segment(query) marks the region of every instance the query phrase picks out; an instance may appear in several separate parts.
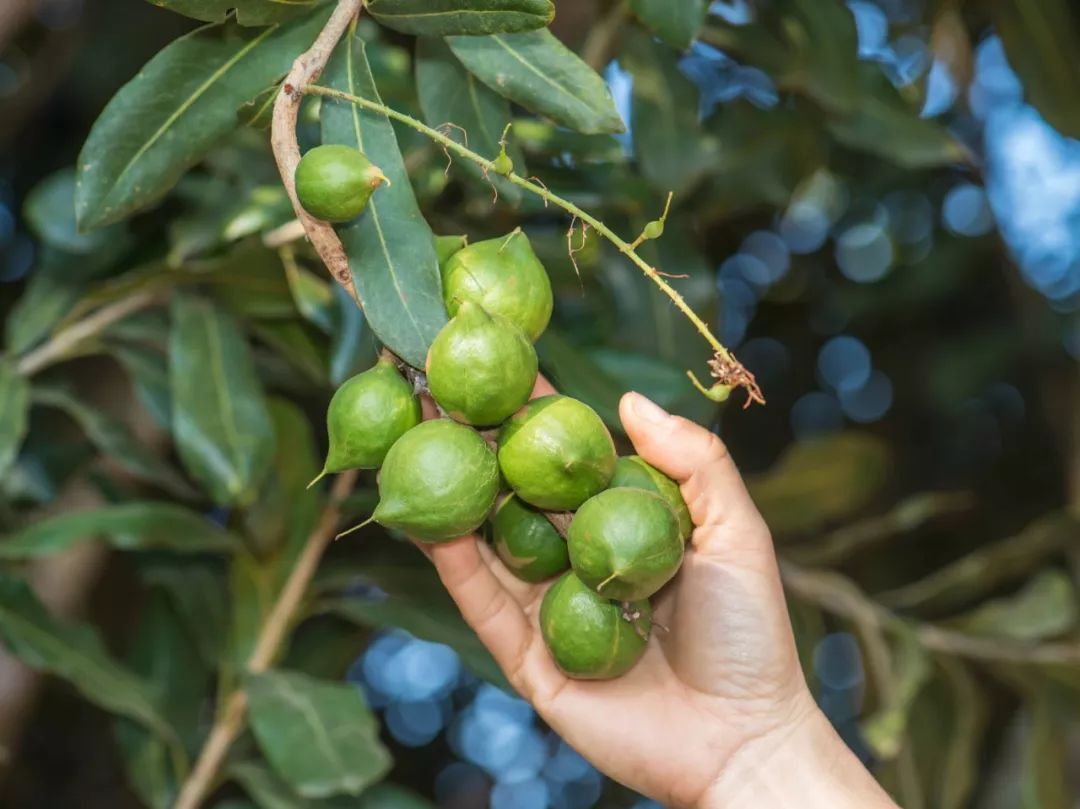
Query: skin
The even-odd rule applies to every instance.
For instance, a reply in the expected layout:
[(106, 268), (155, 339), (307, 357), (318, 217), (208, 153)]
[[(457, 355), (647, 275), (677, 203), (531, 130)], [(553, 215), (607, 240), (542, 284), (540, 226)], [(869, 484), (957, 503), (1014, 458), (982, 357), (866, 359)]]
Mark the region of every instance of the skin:
[[(800, 668), (770, 533), (747, 491), (736, 467), (720, 438), (690, 421), (671, 416), (638, 394), (627, 394), (620, 404), (620, 418), (639, 456), (678, 482), (695, 526), (681, 572), (655, 599), (655, 621), (670, 630), (653, 632), (645, 655), (627, 675), (606, 682), (570, 680), (557, 668), (544, 646), (536, 620), (545, 586), (518, 581), (474, 535), (426, 549), (463, 616), (491, 652), (514, 687), (566, 741), (607, 775), (668, 806), (707, 809), (793, 807), (816, 809), (873, 809), (896, 806), (833, 731), (813, 700)], [(551, 393), (550, 385), (540, 380), (536, 395)]]

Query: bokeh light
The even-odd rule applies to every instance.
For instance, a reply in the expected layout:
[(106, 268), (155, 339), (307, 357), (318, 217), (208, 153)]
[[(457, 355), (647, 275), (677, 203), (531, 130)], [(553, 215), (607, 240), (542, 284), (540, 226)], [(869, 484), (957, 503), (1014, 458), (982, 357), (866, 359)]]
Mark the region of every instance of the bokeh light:
[(953, 187), (946, 195), (941, 209), (944, 225), (955, 234), (971, 237), (984, 235), (992, 230), (994, 223), (986, 195), (982, 187), (969, 183), (963, 183)]
[(861, 283), (867, 283), (879, 280), (887, 274), (892, 265), (894, 257), (892, 245), (887, 233), (880, 223), (873, 222), (864, 222), (850, 227), (841, 233), (836, 241), (836, 262), (841, 271), (848, 279)]
[(860, 423), (869, 423), (881, 419), (891, 408), (893, 401), (893, 388), (891, 380), (883, 371), (873, 370), (863, 385), (856, 388), (838, 391), (841, 408), (846, 416), (853, 421)]
[(820, 350), (817, 360), (817, 370), (822, 384), (836, 391), (852, 391), (860, 388), (866, 384), (871, 374), (872, 364), (870, 351), (862, 341), (850, 336), (839, 336), (829, 340)]

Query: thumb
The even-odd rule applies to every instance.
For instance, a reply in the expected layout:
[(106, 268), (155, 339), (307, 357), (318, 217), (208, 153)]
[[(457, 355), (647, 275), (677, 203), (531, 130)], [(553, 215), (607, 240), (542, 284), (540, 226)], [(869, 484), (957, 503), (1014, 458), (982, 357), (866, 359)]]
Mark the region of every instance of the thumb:
[(619, 408), (621, 421), (637, 452), (642, 458), (673, 479), (679, 484), (695, 525), (699, 528), (735, 524), (761, 526), (762, 520), (746, 489), (741, 476), (725, 445), (716, 434), (684, 418), (671, 415), (641, 394), (629, 393), (622, 397)]

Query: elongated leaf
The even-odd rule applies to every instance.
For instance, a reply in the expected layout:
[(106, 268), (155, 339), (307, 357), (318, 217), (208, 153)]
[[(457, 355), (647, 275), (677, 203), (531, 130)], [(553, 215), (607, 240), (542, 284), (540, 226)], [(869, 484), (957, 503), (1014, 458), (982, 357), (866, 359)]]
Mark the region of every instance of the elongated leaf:
[(919, 117), (918, 112), (905, 102), (876, 65), (863, 63), (858, 67), (862, 87), (861, 102), (850, 114), (831, 117), (828, 122), (828, 128), (835, 138), (849, 147), (872, 153), (907, 168), (924, 168), (963, 162), (969, 157), (966, 149), (937, 122)]
[(40, 263), (30, 277), (26, 287), (5, 318), (4, 329), (7, 349), (14, 354), (22, 354), (43, 340), (62, 317), (67, 314), (83, 292), (84, 285), (71, 277), (67, 271), (71, 266), (84, 260), (80, 257), (55, 254), (46, 262)]
[(249, 679), (246, 689), (252, 726), (260, 746), (275, 770), (304, 798), (321, 798), (341, 793), (356, 795), (385, 775), (391, 764), (391, 757), (378, 740), (378, 724), (357, 687), (347, 684), (322, 681), (297, 672), (271, 671)]
[(79, 425), (88, 440), (102, 453), (135, 476), (160, 487), (167, 492), (182, 499), (194, 499), (198, 494), (179, 472), (135, 437), (123, 423), (77, 399), (72, 393), (58, 387), (37, 387), (31, 396), (35, 404), (60, 409)]
[(145, 555), (136, 558), (142, 580), (149, 589), (158, 591), (165, 595), (196, 645), (198, 653), (209, 668), (216, 668), (221, 659), (228, 627), (228, 610), (224, 565), (221, 559), (204, 556), (171, 556)]
[(332, 338), (329, 362), (330, 380), (336, 387), (363, 368), (371, 364), (362, 359), (369, 354), (374, 361), (375, 341), (371, 335), (365, 334), (365, 319), (362, 311), (340, 285), (334, 284), (332, 288), (335, 301), (335, 326)]
[[(181, 621), (163, 593), (152, 594), (141, 611), (137, 633), (127, 655), (127, 665), (151, 685), (157, 702), (187, 744), (193, 747), (197, 742), (201, 708), (207, 692), (209, 672)], [(116, 739), (131, 786), (143, 802), (154, 809), (169, 809), (176, 797), (177, 783), (166, 745), (146, 729), (124, 718), (118, 718), (113, 726)]]
[(630, 7), (634, 15), (666, 43), (679, 50), (687, 49), (697, 34), (706, 17), (708, 3), (704, 0), (630, 0)]
[(1077, 596), (1071, 578), (1063, 571), (1051, 569), (1037, 575), (1017, 593), (1010, 597), (986, 601), (974, 610), (950, 620), (949, 624), (970, 633), (1019, 640), (1033, 641), (1061, 635), (1076, 625), (1078, 614)]
[[(429, 344), (447, 320), (441, 292), (441, 283), (431, 230), (418, 208), (391, 123), (385, 116), (325, 98), (321, 108), (322, 142), (346, 144), (362, 149), (393, 183), (375, 191), (364, 216), (338, 230), (347, 253), (354, 284), (364, 308), (365, 316), (373, 331), (386, 346), (415, 367), (423, 367)], [(367, 61), (364, 44), (360, 37), (350, 37), (340, 45), (326, 73), (325, 82), (332, 87), (376, 101), (379, 97)]]
[(51, 617), (24, 581), (0, 575), (0, 635), (7, 650), (31, 667), (51, 673), (68, 681), (87, 699), (105, 710), (127, 717), (152, 730), (172, 744), (176, 743), (176, 733), (155, 705), (147, 683), (111, 658), (93, 628), (89, 626), (62, 623)]
[(109, 350), (125, 369), (130, 377), (138, 399), (159, 426), (167, 430), (171, 428), (171, 394), (165, 357), (160, 352), (137, 345), (115, 345)]
[(1080, 138), (1080, 107), (1076, 104), (1075, 93), (1080, 81), (1080, 18), (1075, 5), (1067, 0), (1042, 0), (1038, 3), (1027, 0), (995, 0), (989, 7), (1010, 63), (1022, 80), (1026, 96), (1052, 126), (1068, 137)]
[(222, 136), (237, 126), (236, 110), (287, 71), (296, 55), (309, 45), (325, 21), (328, 11), (320, 10), (292, 23), (256, 31), (241, 28), (232, 22), (200, 28), (170, 44), (143, 67), (139, 74), (116, 94), (95, 123), (79, 157), (75, 199), (76, 218), (80, 228), (86, 229), (117, 221), (159, 199), (189, 167), (195, 164)]
[(26, 433), (30, 397), (29, 385), (10, 362), (0, 362), (0, 476), (4, 475), (10, 467), (18, 452)]
[(698, 121), (698, 89), (681, 71), (672, 52), (639, 32), (630, 38), (621, 58), (633, 77), (632, 110), (635, 154), (643, 174), (659, 192), (673, 191), (677, 196), (686, 192), (706, 173), (714, 168), (718, 147), (714, 137), (703, 130)]
[[(437, 128), (449, 123), (455, 124), (447, 130), (450, 137), (456, 137), (459, 127), (463, 129), (470, 148), (483, 156), (494, 157), (499, 154), (502, 133), (511, 119), (509, 103), (482, 83), (461, 64), (442, 40), (422, 37), (419, 42), (416, 60), (416, 81), (421, 109), (428, 124)], [(476, 165), (468, 161), (461, 161), (467, 171), (475, 177), (494, 184), (501, 198), (513, 203), (520, 201), (522, 190), (491, 172), (486, 178)], [(522, 151), (511, 135), (507, 143), (507, 153), (517, 173), (528, 176)]]
[(555, 9), (550, 0), (368, 0), (367, 10), (380, 24), (405, 33), (428, 36), (481, 35), (529, 31), (545, 27), (554, 18)]
[(40, 520), (0, 540), (0, 559), (27, 559), (55, 553), (81, 541), (97, 538), (105, 540), (113, 547), (125, 550), (165, 550), (189, 553), (232, 551), (237, 547), (238, 539), (205, 518), (187, 509), (173, 504), (153, 502), (133, 502), (102, 507), (94, 510), (63, 514)]
[(893, 759), (901, 752), (912, 707), (921, 690), (932, 674), (932, 666), (929, 656), (912, 632), (903, 631), (897, 638), (892, 648), (892, 663), (886, 675), (888, 679), (887, 686), (879, 697), (882, 703), (876, 712), (863, 722), (863, 736), (880, 758)]
[(271, 422), (245, 339), (234, 321), (207, 301), (178, 294), (172, 301), (173, 326), (169, 343), (169, 368), (173, 407), (173, 432), (181, 459), (192, 476), (202, 482), (215, 502), (223, 505), (249, 502), (268, 468), (274, 447)]
[(447, 41), (454, 53), (474, 75), (499, 94), (578, 132), (589, 134), (623, 132), (625, 128), (607, 86), (601, 77), (546, 29), (519, 34), (493, 35), (485, 37), (450, 37)]
[(625, 391), (615, 377), (606, 372), (587, 354), (583, 352), (556, 329), (548, 328), (535, 345), (545, 374), (556, 388), (565, 394), (579, 399), (590, 405), (601, 417), (610, 428), (622, 432), (621, 422), (618, 416), (618, 405), (620, 397)]
[(125, 247), (128, 241), (128, 235), (123, 225), (117, 225), (88, 233), (77, 232), (75, 217), (75, 173), (73, 168), (65, 168), (49, 176), (38, 184), (28, 195), (23, 207), (24, 218), (39, 239), (45, 243), (71, 254), (84, 255), (107, 250), (114, 255)]
[(753, 498), (774, 531), (791, 532), (816, 530), (830, 521), (852, 514), (867, 504), (885, 482), (890, 472), (891, 454), (889, 447), (878, 438), (865, 433), (847, 432), (798, 443), (790, 448), (770, 472), (747, 478), (747, 484)]
[(237, 22), (245, 26), (262, 26), (287, 20), (304, 13), (325, 0), (149, 0), (153, 5), (206, 22), (224, 22), (230, 13), (235, 9)]
[(433, 809), (432, 805), (413, 793), (391, 784), (381, 783), (368, 789), (358, 798), (342, 795), (319, 799), (304, 798), (260, 761), (249, 760), (234, 763), (228, 769), (230, 777), (240, 784), (257, 805), (258, 809)]

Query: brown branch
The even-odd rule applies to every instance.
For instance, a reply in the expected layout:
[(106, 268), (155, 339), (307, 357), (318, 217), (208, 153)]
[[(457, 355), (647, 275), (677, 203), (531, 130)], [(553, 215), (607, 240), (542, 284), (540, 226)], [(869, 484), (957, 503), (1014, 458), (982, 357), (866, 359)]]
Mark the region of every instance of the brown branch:
[[(325, 549), (335, 536), (340, 516), (340, 504), (353, 489), (358, 473), (354, 470), (339, 475), (331, 491), (328, 503), (276, 600), (260, 631), (246, 666), (248, 674), (257, 674), (266, 671), (274, 661), (299, 614), (304, 595), (317, 569)], [(197, 809), (213, 788), (218, 774), (232, 744), (243, 730), (247, 708), (246, 695), (239, 687), (225, 698), (192, 771), (180, 790), (174, 809)]]
[(903, 618), (868, 596), (851, 581), (842, 575), (827, 571), (804, 568), (784, 560), (781, 564), (781, 574), (786, 588), (797, 597), (832, 614), (853, 622), (864, 628), (907, 630), (913, 632), (922, 646), (930, 651), (992, 663), (1080, 665), (1080, 642), (1029, 643), (991, 637), (981, 637), (932, 624)]
[(325, 68), (335, 47), (359, 12), (362, 6), (362, 0), (339, 0), (338, 5), (310, 49), (297, 58), (282, 84), (282, 88), (274, 103), (271, 130), (271, 145), (281, 178), (297, 216), (314, 248), (334, 278), (359, 305), (359, 300), (354, 288), (345, 250), (332, 226), (309, 215), (301, 206), (296, 195), (294, 174), (301, 155), (296, 135), (297, 118), (305, 87), (316, 80)]

